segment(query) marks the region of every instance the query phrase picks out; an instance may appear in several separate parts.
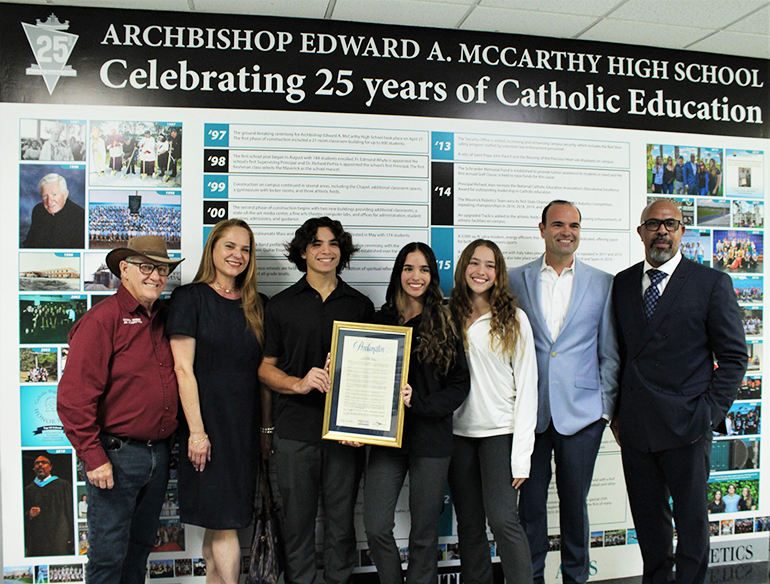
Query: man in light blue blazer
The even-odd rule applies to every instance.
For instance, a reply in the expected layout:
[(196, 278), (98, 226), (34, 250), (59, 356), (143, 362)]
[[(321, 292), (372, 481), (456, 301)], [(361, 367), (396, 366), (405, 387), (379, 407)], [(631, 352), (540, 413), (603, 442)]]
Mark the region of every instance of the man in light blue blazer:
[(539, 229), (545, 243), (545, 254), (537, 260), (509, 271), (510, 285), (530, 320), (534, 334), (539, 373), (538, 419), (530, 475), (521, 487), (520, 516), (530, 543), (535, 584), (542, 584), (548, 547), (547, 506), (548, 489), (551, 478), (551, 457), (554, 453), (560, 508), (562, 579), (565, 584), (585, 584), (589, 573), (589, 521), (586, 501), (604, 429), (614, 411), (618, 388), (619, 360), (611, 300), (612, 276), (580, 261), (573, 256), (579, 244), (581, 216), (579, 210), (567, 201), (555, 200), (544, 208)]

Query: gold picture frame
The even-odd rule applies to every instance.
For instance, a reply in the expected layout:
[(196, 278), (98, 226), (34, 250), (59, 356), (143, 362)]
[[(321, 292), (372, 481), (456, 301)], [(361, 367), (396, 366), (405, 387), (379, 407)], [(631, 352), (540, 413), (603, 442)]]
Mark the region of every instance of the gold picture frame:
[(412, 329), (408, 327), (368, 324), (341, 321), (334, 321), (329, 371), (332, 386), (326, 396), (322, 438), (330, 440), (347, 441), (401, 448), (404, 414), (404, 405), (400, 390), (407, 382), (411, 347)]

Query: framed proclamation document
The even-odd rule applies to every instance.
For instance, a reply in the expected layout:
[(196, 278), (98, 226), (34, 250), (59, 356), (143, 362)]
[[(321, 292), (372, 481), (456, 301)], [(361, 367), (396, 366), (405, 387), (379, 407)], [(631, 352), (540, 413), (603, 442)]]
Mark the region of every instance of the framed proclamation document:
[(333, 331), (330, 368), (331, 387), (326, 397), (323, 433), (323, 439), (356, 441), (363, 443), (397, 447), (401, 447), (404, 413), (404, 406), (400, 390), (407, 382), (411, 344), (412, 328), (391, 326), (335, 321)]

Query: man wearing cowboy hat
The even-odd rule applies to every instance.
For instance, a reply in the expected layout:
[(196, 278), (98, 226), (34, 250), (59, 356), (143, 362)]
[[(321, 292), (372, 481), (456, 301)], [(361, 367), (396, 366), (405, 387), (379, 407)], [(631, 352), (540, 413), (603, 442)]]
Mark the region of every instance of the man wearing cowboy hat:
[(177, 426), (178, 393), (170, 347), (164, 333), (167, 308), (159, 299), (168, 275), (182, 260), (170, 260), (164, 239), (155, 235), (130, 238), (126, 248), (113, 249), (107, 256), (106, 262), (111, 272), (122, 279), (116, 293), (87, 312), (70, 331), (68, 364), (58, 386), (58, 412), (67, 436), (85, 465), (87, 480), (89, 542), (87, 572), (89, 584), (115, 583), (140, 584), (144, 582), (147, 558), (153, 546), (168, 479), (169, 463), (169, 438)]

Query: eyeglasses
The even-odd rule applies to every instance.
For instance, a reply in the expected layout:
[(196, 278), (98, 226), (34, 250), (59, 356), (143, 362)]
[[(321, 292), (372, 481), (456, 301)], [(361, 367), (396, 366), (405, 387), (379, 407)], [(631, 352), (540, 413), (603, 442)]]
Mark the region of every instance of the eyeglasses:
[(143, 275), (151, 275), (156, 268), (160, 277), (166, 277), (170, 273), (169, 266), (165, 265), (159, 265), (148, 263), (141, 263), (129, 261), (126, 260), (127, 263), (137, 266)]
[(647, 230), (654, 232), (659, 230), (661, 224), (665, 226), (666, 231), (671, 232), (677, 231), (681, 225), (681, 221), (676, 219), (668, 219), (662, 220), (653, 218), (642, 222), (641, 225), (644, 225)]

